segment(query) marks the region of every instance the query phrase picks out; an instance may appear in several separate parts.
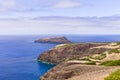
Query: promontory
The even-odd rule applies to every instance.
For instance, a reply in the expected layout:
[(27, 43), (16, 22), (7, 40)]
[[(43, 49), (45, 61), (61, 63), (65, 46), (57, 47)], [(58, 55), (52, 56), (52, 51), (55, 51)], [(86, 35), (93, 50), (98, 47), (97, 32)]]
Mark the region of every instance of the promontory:
[[(51, 69), (41, 77), (40, 76), (40, 80), (120, 80), (120, 76), (119, 78), (120, 72), (120, 42), (115, 42), (113, 43), (76, 43), (62, 44), (58, 45), (51, 49), (42, 53), (38, 58), (38, 60), (51, 63), (55, 63), (57, 65)], [(113, 78), (113, 79), (109, 79), (109, 78)], [(115, 77), (117, 79), (114, 79)], [(111, 77), (112, 76), (114, 77)]]

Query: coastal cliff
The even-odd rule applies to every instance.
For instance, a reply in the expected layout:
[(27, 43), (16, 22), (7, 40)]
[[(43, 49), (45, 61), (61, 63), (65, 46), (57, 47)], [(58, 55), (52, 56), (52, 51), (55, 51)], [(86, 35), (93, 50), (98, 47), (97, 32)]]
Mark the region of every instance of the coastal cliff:
[(35, 43), (61, 43), (59, 44), (64, 43), (71, 43), (71, 41), (70, 41), (65, 37), (46, 37), (48, 38), (43, 38), (36, 40), (35, 39)]
[[(85, 43), (75, 44), (71, 43), (73, 44), (62, 44), (55, 47), (50, 50), (47, 51), (41, 54), (38, 58), (38, 60), (39, 60), (52, 63), (56, 63), (57, 65), (51, 69), (41, 77), (40, 76), (40, 80), (104, 80), (105, 77), (109, 76), (110, 73), (115, 71), (116, 70), (120, 69), (120, 43)], [(110, 67), (105, 67), (108, 66)]]
[(65, 63), (61, 63), (54, 67), (46, 73), (39, 79), (42, 80), (104, 80), (104, 77), (108, 76), (110, 73), (118, 69), (120, 69), (120, 67), (108, 67), (104, 66), (92, 65), (85, 65), (73, 62), (63, 62)]
[(71, 43), (73, 44), (62, 44), (55, 47), (47, 51), (42, 53), (38, 58), (38, 60), (39, 60), (52, 63), (56, 63), (57, 64), (66, 60), (66, 59), (70, 59), (77, 58), (89, 55), (96, 54), (98, 53), (99, 54), (104, 52), (109, 49), (105, 48), (101, 48), (93, 49), (90, 48), (102, 45), (104, 45), (107, 43), (103, 44), (105, 43), (98, 44), (100, 43), (87, 43), (75, 44)]

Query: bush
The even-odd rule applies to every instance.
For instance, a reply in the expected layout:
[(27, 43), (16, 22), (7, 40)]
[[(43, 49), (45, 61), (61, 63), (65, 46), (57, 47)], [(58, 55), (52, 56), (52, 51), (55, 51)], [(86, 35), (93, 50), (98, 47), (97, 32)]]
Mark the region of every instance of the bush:
[(56, 46), (56, 48), (61, 48), (65, 47), (74, 46), (76, 44), (72, 43), (68, 43), (66, 44), (61, 44)]
[(94, 61), (88, 61), (90, 62), (86, 62), (85, 64), (90, 65), (96, 65), (96, 62)]
[(105, 58), (106, 56), (106, 54), (97, 54), (99, 55), (91, 56), (90, 57), (90, 58), (98, 60), (101, 60)]
[(120, 66), (120, 60), (113, 60), (109, 61), (106, 61), (102, 63), (101, 64), (101, 65), (108, 66)]
[(92, 61), (87, 57), (83, 57), (85, 58), (81, 58), (78, 60), (88, 61)]
[(120, 45), (120, 42), (117, 42), (117, 45)]
[(117, 49), (111, 49), (109, 52), (109, 54), (114, 53), (120, 53), (120, 51)]
[(120, 80), (120, 69), (110, 74), (109, 76), (104, 79), (105, 80)]

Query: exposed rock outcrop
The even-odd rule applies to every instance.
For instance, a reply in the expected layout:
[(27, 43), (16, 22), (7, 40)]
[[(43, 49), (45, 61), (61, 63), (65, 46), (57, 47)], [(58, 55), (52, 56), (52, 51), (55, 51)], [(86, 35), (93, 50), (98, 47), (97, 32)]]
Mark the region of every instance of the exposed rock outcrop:
[(115, 66), (111, 67), (101, 66), (101, 63), (105, 62), (103, 61), (115, 60), (119, 60), (120, 58), (120, 44), (116, 43), (84, 43), (80, 44), (62, 44), (55, 47), (50, 50), (49, 50), (45, 52), (39, 56), (38, 60), (41, 60), (47, 62), (53, 63), (57, 63), (58, 65), (54, 67), (46, 73), (39, 79), (42, 80), (104, 80), (104, 78), (110, 74), (110, 73), (116, 71), (114, 70), (120, 69), (120, 66)]
[(46, 37), (48, 38), (44, 38), (37, 40), (34, 41), (37, 43), (61, 43), (59, 44), (64, 43), (71, 43), (71, 41), (70, 41), (65, 37)]
[(50, 70), (44, 75), (39, 79), (42, 80), (104, 80), (104, 77), (108, 76), (110, 73), (118, 69), (120, 69), (120, 67), (107, 67), (103, 66), (91, 65), (82, 65), (77, 63), (73, 63), (63, 62), (65, 63), (61, 63), (54, 67), (54, 68)]
[(103, 43), (99, 44), (101, 43), (84, 43), (82, 44), (64, 44), (57, 46), (56, 47), (41, 54), (38, 58), (38, 60), (39, 60), (52, 63), (57, 63), (57, 64), (66, 60), (67, 59), (75, 58), (87, 56), (87, 55), (98, 54), (102, 53), (108, 50), (107, 48), (96, 48), (90, 49), (93, 47), (100, 46), (101, 45), (105, 45), (106, 43), (105, 44)]

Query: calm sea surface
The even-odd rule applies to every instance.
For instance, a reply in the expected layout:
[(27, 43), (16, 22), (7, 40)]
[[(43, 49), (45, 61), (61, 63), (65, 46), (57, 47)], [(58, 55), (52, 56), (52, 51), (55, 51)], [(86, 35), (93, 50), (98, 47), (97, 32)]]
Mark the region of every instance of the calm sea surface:
[[(54, 66), (55, 65), (50, 65), (39, 62), (36, 60), (39, 55), (40, 54), (45, 51), (53, 47), (58, 44), (41, 43), (34, 43), (33, 41), (39, 38), (46, 37), (48, 36), (36, 36), (30, 35), (28, 36), (0, 36), (0, 80), (38, 80), (41, 75), (42, 75)], [(104, 35), (106, 36), (98, 35), (66, 35), (66, 37), (70, 40), (74, 42), (113, 42), (120, 41), (120, 35)]]

